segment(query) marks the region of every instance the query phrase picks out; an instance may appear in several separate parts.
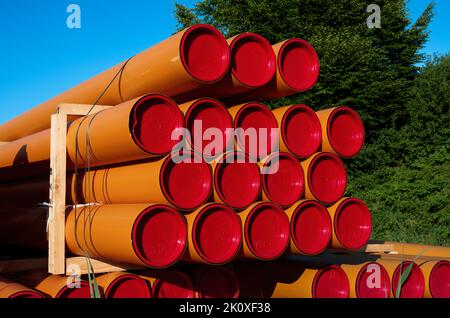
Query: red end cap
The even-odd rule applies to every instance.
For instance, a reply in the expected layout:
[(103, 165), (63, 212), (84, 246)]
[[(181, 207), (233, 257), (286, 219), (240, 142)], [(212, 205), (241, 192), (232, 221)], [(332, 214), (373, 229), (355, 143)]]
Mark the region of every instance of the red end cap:
[(91, 298), (90, 288), (89, 287), (89, 283), (84, 281), (80, 282), (80, 288), (75, 288), (71, 289), (65, 285), (58, 293), (55, 298), (70, 299), (84, 299)]
[(390, 294), (390, 278), (388, 273), (386, 269), (380, 264), (373, 262), (368, 264), (367, 264), (362, 268), (358, 274), (355, 287), (356, 293), (358, 298), (389, 298)]
[(230, 66), (230, 50), (227, 42), (224, 36), (215, 28), (209, 25), (201, 24), (190, 27), (185, 33), (181, 41), (180, 53), (182, 62), (187, 72), (198, 81), (203, 82), (210, 83), (218, 81), (223, 78), (228, 71)]
[(285, 251), (289, 243), (290, 233), (289, 219), (283, 210), (279, 206), (272, 203), (262, 203), (255, 206), (249, 214), (245, 223), (245, 236), (248, 247), (253, 254), (262, 260), (273, 260), (281, 256)]
[(450, 298), (450, 261), (439, 261), (434, 267), (430, 275), (429, 282), (429, 287), (433, 298)]
[(300, 204), (293, 213), (291, 220), (291, 233), (294, 244), (304, 255), (317, 255), (323, 252), (328, 246), (330, 242), (332, 234), (332, 223), (327, 209), (321, 204), (316, 201), (309, 200)]
[(19, 292), (14, 294), (9, 297), (11, 299), (35, 299), (40, 298), (38, 299), (45, 298), (44, 296), (37, 292), (31, 291), (22, 291), (24, 292)]
[(229, 153), (223, 158), (223, 162), (217, 164), (214, 177), (214, 181), (217, 194), (224, 203), (236, 209), (244, 209), (256, 201), (261, 193), (261, 178), (259, 166), (255, 163), (250, 163), (249, 157), (241, 153), (233, 152), (234, 153)]
[(212, 191), (212, 176), (211, 167), (200, 157), (189, 152), (180, 163), (175, 163), (170, 156), (168, 157), (161, 168), (160, 179), (161, 188), (165, 196), (170, 203), (181, 210), (194, 210), (206, 202), (210, 196)]
[(300, 163), (296, 157), (288, 153), (273, 153), (266, 161), (264, 165), (264, 170), (265, 174), (262, 175), (263, 184), (263, 188), (269, 200), (283, 207), (287, 207), (292, 205), (300, 199), (304, 193), (304, 173)]
[(239, 82), (250, 88), (255, 88), (266, 85), (275, 76), (276, 68), (276, 57), (273, 49), (269, 42), (263, 37), (257, 34), (251, 33), (245, 33), (237, 36), (232, 42), (230, 46), (232, 62), (231, 63), (232, 73)]
[[(192, 140), (188, 140), (196, 151), (203, 153), (211, 142), (217, 142), (216, 137), (210, 136), (212, 140), (204, 140), (205, 132), (209, 129), (215, 128), (215, 130), (219, 129), (221, 133), (221, 139), (224, 147), (221, 149), (214, 149), (210, 152), (212, 156), (216, 156), (222, 153), (227, 149), (228, 145), (232, 143), (233, 139), (230, 133), (233, 126), (233, 121), (226, 107), (218, 100), (208, 98), (204, 98), (194, 102), (186, 113), (186, 125), (191, 135)], [(196, 136), (195, 121), (201, 121), (201, 130), (199, 130), (200, 136)]]
[(370, 238), (372, 230), (372, 220), (370, 210), (364, 202), (355, 198), (348, 198), (342, 202), (336, 210), (335, 219), (335, 232), (338, 240), (346, 249), (357, 250), (366, 245)]
[(336, 152), (342, 157), (349, 158), (356, 156), (361, 150), (364, 144), (365, 133), (364, 130), (364, 126), (356, 111), (348, 107), (339, 107), (330, 114), (327, 126), (328, 137), (331, 145)]
[(318, 56), (315, 50), (307, 41), (300, 39), (292, 39), (287, 41), (286, 41), (280, 50), (278, 57), (278, 69), (283, 80), (293, 91), (300, 92), (308, 90), (314, 86), (318, 81), (320, 70), (320, 64)]
[[(418, 265), (414, 263), (409, 276), (401, 287), (400, 298), (422, 298), (424, 294), (425, 288), (425, 279), (422, 271)], [(400, 281), (400, 277), (406, 270), (410, 264), (410, 261), (404, 262), (395, 269), (392, 279), (393, 294), (396, 295), (398, 287)]]
[(135, 252), (142, 262), (151, 267), (162, 268), (169, 266), (177, 262), (183, 255), (186, 247), (187, 235), (187, 226), (184, 218), (178, 211), (171, 207), (163, 205), (154, 205), (146, 209), (138, 218), (133, 226), (132, 241)]
[(324, 268), (319, 271), (316, 275), (313, 282), (313, 298), (349, 298), (350, 292), (350, 287), (348, 278), (345, 272), (340, 267), (335, 265), (331, 265)]
[(180, 140), (172, 140), (172, 133), (178, 129), (184, 128), (183, 120), (183, 116), (177, 104), (169, 98), (161, 95), (149, 95), (139, 100), (135, 105), (130, 115), (130, 131), (135, 142), (140, 148), (150, 154), (159, 155), (165, 155), (170, 153)]
[(232, 260), (236, 256), (240, 249), (242, 241), (242, 228), (240, 219), (232, 209), (222, 204), (212, 204), (204, 208), (196, 217), (193, 227), (193, 241), (195, 249), (204, 260), (211, 264), (217, 265), (226, 263)]
[(315, 112), (309, 107), (305, 105), (294, 105), (288, 109), (282, 119), (281, 128), (281, 133), (284, 143), (290, 152), (291, 152), (300, 158), (308, 158), (320, 150), (322, 139), (322, 133), (320, 121)]
[(138, 276), (130, 274), (126, 274), (117, 278), (112, 282), (110, 284), (108, 288), (105, 292), (105, 298), (151, 298), (151, 289), (148, 283), (143, 279)]
[(185, 274), (181, 272), (175, 271), (170, 271), (172, 272), (167, 272), (158, 277), (154, 284), (153, 289), (153, 294), (155, 298), (167, 298), (176, 299), (195, 298), (195, 293), (193, 283), (191, 279)]
[(199, 298), (222, 298), (220, 299), (238, 298), (240, 290), (238, 281), (234, 273), (227, 269), (223, 268), (214, 268), (207, 271), (201, 278), (198, 284), (198, 294)]
[[(262, 159), (274, 151), (278, 143), (278, 124), (274, 115), (266, 105), (259, 103), (254, 103), (252, 102), (245, 105), (239, 110), (235, 117), (235, 122), (234, 127), (236, 131), (236, 139), (239, 146), (244, 152), (254, 158)], [(260, 136), (265, 138), (260, 141)]]
[(344, 195), (347, 184), (347, 176), (344, 164), (338, 157), (329, 153), (319, 153), (311, 162), (308, 171), (308, 179), (310, 190), (316, 199), (326, 204), (332, 204), (339, 200)]

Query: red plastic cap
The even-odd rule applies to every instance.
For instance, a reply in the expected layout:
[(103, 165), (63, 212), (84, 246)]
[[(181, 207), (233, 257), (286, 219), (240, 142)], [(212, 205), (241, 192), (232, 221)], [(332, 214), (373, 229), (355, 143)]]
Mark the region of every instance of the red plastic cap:
[(84, 299), (91, 298), (90, 288), (89, 287), (89, 283), (81, 280), (80, 284), (80, 288), (74, 288), (72, 289), (67, 286), (64, 286), (59, 292), (56, 296), (55, 298), (70, 299)]
[(117, 278), (110, 283), (105, 293), (105, 298), (152, 298), (151, 289), (148, 283), (143, 279), (138, 276), (130, 274), (126, 274)]
[(317, 83), (320, 71), (320, 64), (318, 56), (315, 50), (307, 41), (300, 39), (292, 39), (285, 42), (280, 50), (278, 57), (278, 68), (283, 81), (293, 90), (297, 92), (302, 92), (310, 89)]
[(229, 270), (225, 268), (212, 268), (214, 269), (207, 270), (205, 274), (201, 276), (198, 285), (198, 294), (199, 298), (215, 298), (213, 299), (222, 298), (220, 299), (239, 298), (239, 284), (237, 279), (234, 273)]
[(372, 230), (372, 220), (370, 210), (364, 202), (355, 198), (348, 198), (341, 202), (336, 211), (335, 216), (335, 233), (339, 241), (346, 249), (357, 250), (366, 245), (370, 238)]
[(332, 234), (332, 223), (328, 211), (323, 205), (316, 201), (308, 200), (300, 204), (295, 210), (291, 219), (291, 233), (292, 239), (296, 247), (305, 255), (317, 255), (323, 252), (328, 246), (330, 242)]
[(364, 130), (364, 126), (357, 112), (350, 108), (342, 106), (335, 109), (330, 116), (327, 125), (327, 131), (329, 140), (331, 145), (338, 155), (347, 158), (355, 157), (361, 150), (364, 144), (365, 133)]
[(289, 219), (283, 210), (279, 206), (272, 203), (260, 203), (255, 206), (249, 214), (245, 222), (245, 235), (246, 243), (250, 251), (257, 257), (262, 260), (273, 260), (281, 256), (285, 251), (289, 243), (290, 235), (290, 230)]
[(9, 297), (11, 299), (38, 299), (45, 298), (44, 296), (37, 292), (31, 291), (22, 291), (24, 292), (19, 292), (14, 294)]
[(170, 156), (168, 157), (161, 168), (160, 179), (161, 188), (165, 196), (170, 203), (181, 210), (194, 210), (206, 202), (210, 196), (212, 191), (212, 176), (211, 167), (199, 156), (190, 153), (186, 156), (190, 158), (188, 163), (185, 159), (180, 163), (175, 163)]
[(215, 28), (209, 25), (202, 24), (198, 24), (187, 29), (181, 41), (181, 46), (180, 53), (182, 62), (188, 73), (198, 81), (203, 82), (210, 83), (218, 81), (223, 78), (228, 71), (230, 66), (230, 50), (227, 42), (224, 36)]
[(171, 265), (177, 262), (183, 255), (186, 247), (187, 235), (187, 226), (184, 218), (178, 211), (171, 207), (163, 205), (154, 205), (143, 211), (135, 222), (132, 233), (132, 243), (135, 251), (140, 260), (150, 267), (163, 268)]
[[(414, 263), (412, 267), (411, 271), (408, 277), (401, 287), (400, 298), (422, 298), (424, 294), (425, 288), (425, 279), (422, 271), (418, 265)], [(409, 266), (411, 262), (409, 261), (404, 262), (395, 269), (392, 279), (393, 294), (396, 295), (400, 280), (401, 274), (405, 272)]]
[[(232, 118), (224, 104), (217, 100), (208, 98), (203, 98), (193, 103), (186, 113), (185, 119), (187, 128), (191, 134), (192, 140), (188, 140), (195, 150), (201, 153), (205, 152), (205, 148), (213, 141), (217, 141), (213, 136), (211, 140), (204, 140), (205, 132), (206, 131), (211, 128), (218, 129), (221, 131), (221, 136), (224, 147), (218, 153), (215, 148), (211, 154), (215, 156), (220, 154), (226, 150), (228, 146), (227, 141), (232, 144), (233, 140), (233, 136), (230, 136), (231, 129), (233, 128), (233, 123)], [(196, 136), (194, 126), (196, 121), (201, 121), (201, 136)], [(198, 138), (201, 142), (201, 150), (195, 142)]]
[(386, 269), (380, 264), (374, 262), (367, 264), (362, 268), (358, 274), (355, 287), (357, 298), (389, 298), (390, 294), (390, 277)]
[(130, 131), (135, 142), (142, 150), (154, 155), (165, 155), (171, 152), (174, 146), (176, 146), (179, 140), (172, 140), (172, 133), (178, 129), (184, 128), (183, 116), (177, 104), (169, 98), (162, 95), (155, 95), (145, 96), (135, 104), (130, 115)]
[(231, 67), (232, 73), (239, 82), (250, 88), (256, 88), (265, 85), (274, 78), (276, 70), (276, 57), (273, 49), (269, 42), (263, 37), (257, 34), (251, 33), (243, 33), (234, 38), (230, 46), (231, 54)]
[(322, 139), (322, 133), (320, 121), (315, 112), (309, 107), (305, 105), (294, 105), (287, 110), (283, 117), (281, 125), (281, 133), (284, 143), (290, 152), (301, 158), (308, 158), (320, 150)]
[(439, 261), (434, 267), (430, 275), (429, 282), (429, 286), (431, 294), (433, 298), (450, 298), (450, 261)]
[(242, 153), (233, 152), (231, 153), (227, 153), (223, 159), (223, 162), (217, 164), (215, 171), (214, 178), (215, 187), (217, 194), (222, 201), (223, 202), (235, 209), (244, 209), (256, 201), (261, 193), (261, 178), (259, 166), (255, 163), (250, 163), (248, 157)]
[(310, 163), (307, 175), (309, 185), (311, 192), (316, 199), (326, 204), (332, 204), (339, 200), (344, 195), (347, 184), (347, 176), (344, 164), (338, 157), (329, 153), (320, 153)]
[(313, 282), (313, 298), (349, 298), (350, 292), (350, 287), (348, 278), (345, 272), (340, 267), (335, 265), (331, 265), (324, 268), (319, 271), (316, 275)]
[(242, 241), (242, 228), (240, 219), (232, 209), (222, 204), (211, 204), (204, 208), (197, 216), (194, 222), (193, 229), (193, 241), (195, 249), (199, 254), (207, 263), (215, 265), (223, 264), (229, 262), (236, 256), (240, 249)]
[[(252, 102), (244, 105), (238, 112), (235, 117), (234, 123), (234, 128), (237, 129), (242, 128), (244, 131), (244, 135), (237, 134), (236, 139), (240, 149), (252, 157), (261, 159), (274, 151), (278, 143), (278, 136), (273, 136), (275, 132), (278, 135), (278, 124), (274, 115), (266, 105)], [(259, 135), (267, 137), (264, 140), (260, 140)], [(265, 149), (259, 146), (264, 145)], [(275, 128), (274, 132), (271, 131)]]
[(157, 278), (154, 284), (153, 289), (153, 294), (155, 298), (165, 298), (176, 299), (195, 298), (195, 293), (193, 283), (191, 279), (185, 274), (181, 272), (177, 271), (171, 271), (163, 274)]
[(296, 157), (288, 153), (273, 153), (266, 161), (264, 165), (265, 174), (262, 175), (263, 184), (263, 188), (269, 200), (283, 207), (287, 207), (292, 205), (300, 199), (304, 193), (304, 173), (300, 163)]

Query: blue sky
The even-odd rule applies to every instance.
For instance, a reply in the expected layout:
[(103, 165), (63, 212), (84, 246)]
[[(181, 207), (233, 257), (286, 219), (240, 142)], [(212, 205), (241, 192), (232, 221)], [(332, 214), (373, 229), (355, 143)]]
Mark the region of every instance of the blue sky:
[[(3, 63), (0, 75), (0, 93), (1, 101), (0, 124), (18, 115), (24, 111), (68, 89), (171, 35), (175, 30), (174, 6), (175, 0), (47, 0), (16, 0), (14, 1), (0, 1), (0, 25), (2, 45), (0, 52), (0, 59)], [(442, 53), (450, 52), (450, 40), (448, 35), (450, 28), (450, 0), (436, 0), (436, 16), (431, 26), (432, 32), (430, 40), (424, 52), (430, 54), (436, 52)], [(67, 16), (66, 9), (70, 3), (77, 3), (82, 9), (82, 29), (76, 30), (67, 28), (66, 23)], [(431, 0), (409, 0), (412, 21), (416, 19)], [(195, 0), (177, 0), (177, 2), (188, 5), (194, 4)]]

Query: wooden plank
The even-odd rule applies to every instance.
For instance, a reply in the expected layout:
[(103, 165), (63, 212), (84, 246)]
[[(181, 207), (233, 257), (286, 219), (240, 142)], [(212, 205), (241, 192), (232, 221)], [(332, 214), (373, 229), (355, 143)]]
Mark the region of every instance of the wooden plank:
[(0, 146), (4, 145), (10, 142), (4, 142), (0, 141)]
[(368, 253), (396, 253), (394, 250), (394, 246), (390, 244), (368, 244), (365, 249), (365, 252)]
[(113, 106), (99, 105), (92, 107), (92, 105), (84, 104), (72, 104), (64, 103), (58, 105), (58, 113), (61, 114), (76, 116), (84, 116), (88, 114), (88, 111), (90, 114), (94, 114), (104, 110), (106, 110), (112, 107)]
[(16, 260), (4, 261), (0, 262), (0, 273), (11, 273), (24, 271), (40, 269), (44, 269), (47, 268), (48, 264), (48, 259), (46, 258), (41, 258), (37, 259), (30, 259)]
[[(95, 274), (107, 273), (112, 272), (118, 272), (142, 269), (137, 267), (125, 267), (112, 265), (107, 263), (92, 259), (91, 258), (91, 263)], [(83, 275), (88, 273), (88, 263), (86, 257), (73, 257), (66, 260), (67, 267), (66, 268), (66, 275), (70, 275), (72, 270), (76, 268), (79, 273)]]

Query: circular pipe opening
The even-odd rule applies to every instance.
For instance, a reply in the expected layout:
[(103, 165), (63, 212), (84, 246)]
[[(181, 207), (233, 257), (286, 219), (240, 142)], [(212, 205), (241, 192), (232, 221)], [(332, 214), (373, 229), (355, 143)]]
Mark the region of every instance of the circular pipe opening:
[[(220, 101), (208, 98), (204, 98), (193, 103), (186, 113), (185, 119), (187, 128), (191, 134), (192, 140), (188, 140), (192, 148), (201, 153), (204, 154), (206, 147), (212, 142), (217, 142), (216, 137), (209, 136), (213, 139), (211, 140), (205, 140), (205, 131), (220, 130), (221, 139), (223, 143), (223, 148), (218, 152), (216, 148), (212, 149), (210, 155), (214, 157), (224, 152), (233, 141), (233, 137), (230, 133), (233, 126), (232, 118), (227, 109)], [(201, 149), (198, 144), (197, 138), (201, 143)], [(197, 132), (201, 134), (200, 136), (195, 135)]]
[(185, 274), (181, 272), (175, 271), (170, 271), (172, 272), (167, 272), (158, 277), (155, 282), (153, 288), (153, 294), (155, 298), (183, 299), (188, 298), (194, 298), (195, 296), (194, 288), (192, 280)]
[(9, 297), (11, 299), (35, 299), (39, 298), (40, 299), (45, 298), (44, 296), (37, 292), (31, 291), (21, 291), (23, 292), (18, 292), (14, 294)]
[[(422, 298), (424, 294), (425, 288), (425, 279), (422, 271), (418, 265), (414, 263), (412, 267), (411, 271), (408, 277), (401, 287), (400, 294), (400, 298)], [(405, 272), (411, 263), (410, 261), (404, 262), (395, 269), (392, 279), (393, 294), (396, 295), (400, 280), (401, 275)]]
[(292, 205), (300, 199), (304, 193), (304, 173), (300, 163), (296, 157), (288, 153), (273, 153), (265, 162), (263, 168), (265, 173), (262, 176), (262, 181), (263, 188), (269, 200), (283, 207), (287, 207)]
[(238, 280), (234, 273), (227, 269), (223, 268), (214, 268), (209, 270), (203, 275), (201, 277), (198, 284), (198, 294), (199, 298), (227, 299), (234, 298), (238, 298), (240, 290)]
[(151, 289), (148, 283), (144, 280), (138, 276), (130, 274), (126, 274), (117, 278), (110, 283), (105, 293), (105, 298), (151, 298)]
[(175, 163), (170, 156), (165, 161), (161, 169), (160, 178), (161, 190), (169, 202), (180, 210), (194, 210), (206, 202), (212, 193), (212, 176), (211, 167), (204, 161), (202, 157), (193, 153), (181, 154), (183, 160), (179, 163)]
[(200, 82), (209, 83), (216, 82), (223, 78), (229, 70), (230, 64), (230, 50), (227, 42), (224, 36), (215, 28), (209, 25), (199, 24), (189, 28), (184, 34), (181, 41), (180, 54), (182, 63), (187, 72), (195, 79)]
[(249, 214), (245, 222), (245, 236), (247, 245), (250, 251), (257, 257), (262, 260), (273, 260), (281, 256), (285, 251), (289, 243), (290, 235), (290, 229), (289, 220), (284, 211), (278, 206), (272, 203), (261, 203), (254, 207)]
[[(235, 117), (234, 124), (236, 135), (236, 140), (239, 148), (251, 157), (261, 159), (265, 157), (269, 154), (275, 151), (278, 144), (278, 124), (274, 115), (266, 105), (259, 103), (246, 103), (238, 112)], [(259, 140), (261, 136), (263, 140)]]
[(357, 298), (389, 298), (390, 294), (390, 278), (388, 273), (386, 269), (380, 264), (372, 262), (362, 267), (358, 274), (355, 287)]
[(242, 153), (234, 152), (225, 155), (222, 162), (218, 163), (215, 171), (214, 178), (215, 188), (218, 196), (224, 203), (235, 209), (244, 209), (256, 201), (261, 193), (261, 176), (259, 166), (255, 163), (250, 163), (248, 156)]
[(329, 140), (331, 145), (338, 155), (347, 158), (355, 157), (361, 150), (364, 144), (365, 133), (364, 130), (364, 126), (357, 112), (348, 107), (337, 107), (331, 114), (327, 123), (327, 131)]
[(72, 289), (67, 286), (64, 286), (58, 293), (55, 298), (68, 299), (80, 299), (91, 298), (90, 288), (88, 282), (84, 281), (80, 282), (80, 288), (74, 288)]
[(433, 268), (430, 275), (429, 280), (429, 285), (431, 294), (433, 298), (450, 298), (450, 261), (439, 261)]
[(332, 223), (327, 209), (321, 204), (316, 201), (309, 200), (300, 204), (295, 210), (291, 219), (291, 233), (292, 239), (296, 247), (305, 255), (317, 255), (322, 253), (328, 246), (330, 242), (332, 234)]
[(326, 204), (332, 204), (339, 200), (344, 195), (347, 184), (347, 176), (344, 164), (338, 157), (329, 153), (320, 153), (310, 163), (307, 175), (309, 185), (311, 192), (316, 199)]
[(242, 241), (242, 228), (240, 219), (232, 209), (222, 204), (212, 204), (203, 209), (197, 216), (194, 222), (193, 229), (193, 241), (195, 249), (199, 254), (207, 263), (217, 265), (226, 263), (230, 261), (236, 256), (240, 249)]
[(357, 250), (363, 247), (369, 241), (372, 230), (372, 219), (370, 211), (366, 204), (361, 200), (354, 198), (348, 198), (341, 202), (336, 211), (335, 216), (335, 233), (339, 241), (346, 249)]
[(273, 49), (269, 42), (263, 37), (257, 34), (251, 33), (246, 33), (236, 36), (230, 45), (231, 55), (231, 69), (234, 76), (240, 83), (249, 88), (256, 88), (265, 85), (274, 78), (276, 70), (276, 57)]
[(154, 205), (143, 211), (134, 223), (132, 234), (132, 242), (135, 252), (141, 261), (150, 267), (161, 268), (169, 266), (177, 262), (182, 257), (186, 247), (187, 235), (187, 226), (184, 218), (176, 209), (163, 205)]
[(287, 110), (283, 117), (281, 125), (281, 133), (284, 143), (289, 151), (300, 158), (308, 158), (320, 150), (322, 139), (322, 133), (320, 121), (315, 112), (309, 107), (305, 105), (294, 105)]
[(320, 64), (318, 56), (315, 50), (307, 41), (300, 39), (292, 39), (285, 42), (281, 48), (278, 57), (278, 68), (282, 79), (293, 91), (300, 92), (308, 90), (314, 86), (318, 81), (320, 70)]
[(161, 95), (149, 95), (140, 99), (134, 106), (130, 114), (130, 131), (133, 139), (138, 146), (147, 153), (155, 155), (165, 155), (170, 153), (180, 140), (172, 140), (172, 133), (183, 128), (183, 116), (177, 104), (169, 98)]
[(331, 265), (319, 270), (314, 279), (313, 284), (313, 298), (349, 298), (350, 292), (350, 287), (348, 278), (345, 272), (340, 267), (335, 265)]

